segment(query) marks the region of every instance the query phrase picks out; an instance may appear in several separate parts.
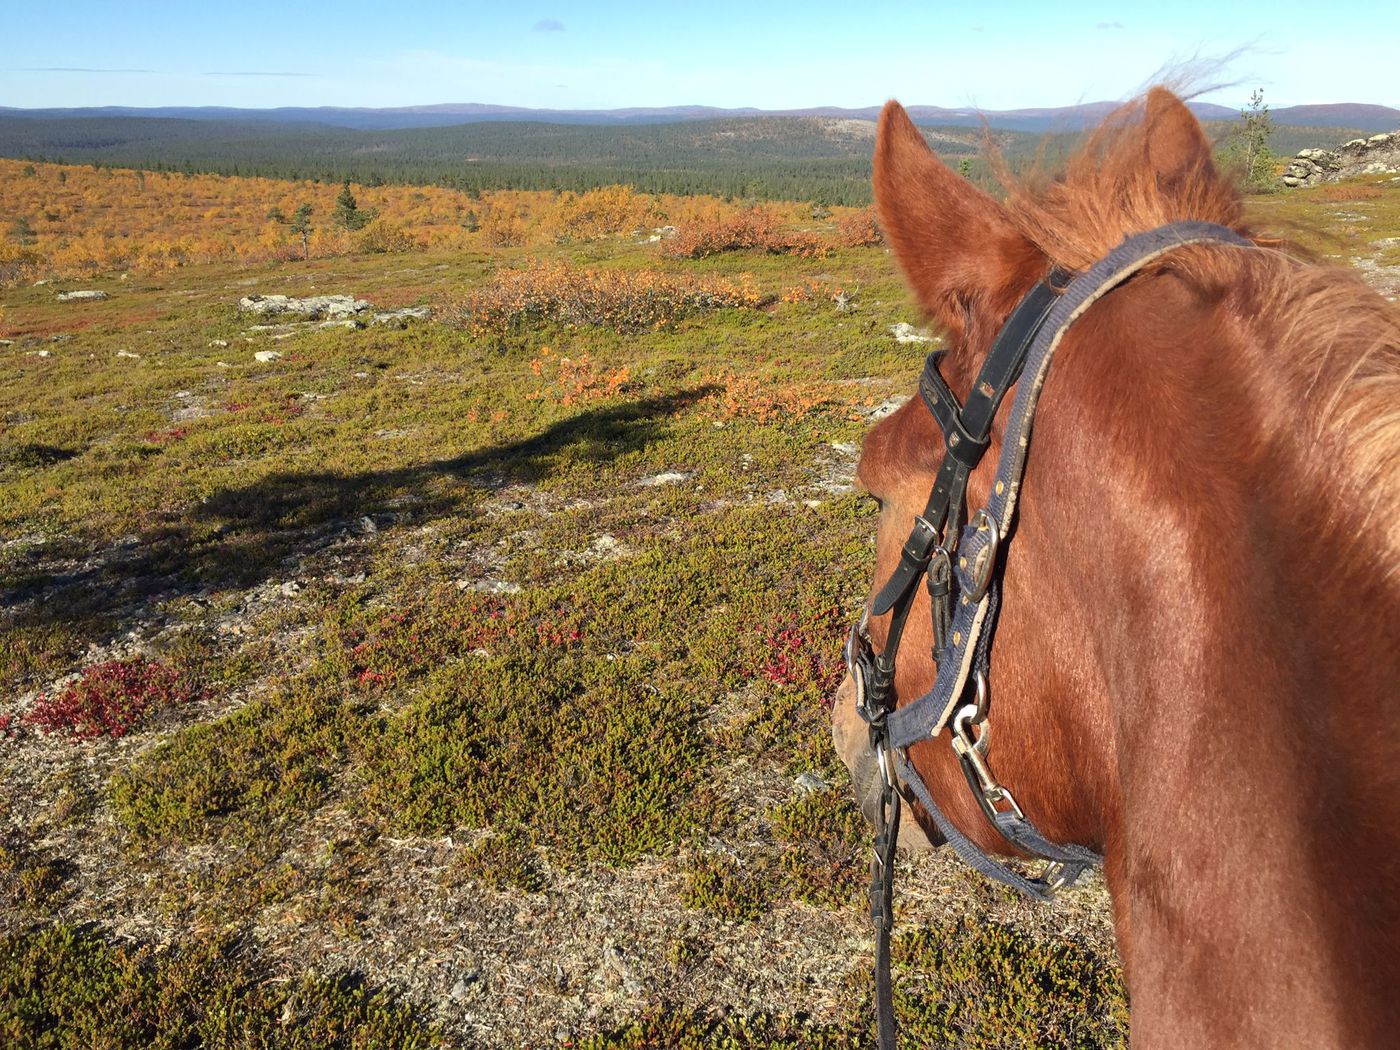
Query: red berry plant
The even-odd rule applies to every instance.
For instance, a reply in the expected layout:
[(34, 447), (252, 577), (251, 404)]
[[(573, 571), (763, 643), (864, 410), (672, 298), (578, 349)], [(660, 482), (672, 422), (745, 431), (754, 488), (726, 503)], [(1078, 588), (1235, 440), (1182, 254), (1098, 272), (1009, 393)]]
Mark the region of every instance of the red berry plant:
[(139, 657), (93, 665), (85, 669), (79, 678), (56, 695), (42, 694), (23, 720), (46, 734), (61, 734), (73, 739), (93, 739), (105, 736), (120, 738), (135, 728), (148, 713), (191, 700), (193, 692), (176, 671), (160, 663)]
[(835, 690), (844, 675), (844, 667), (841, 656), (842, 629), (839, 610), (833, 607), (815, 613), (799, 624), (790, 624), (776, 628), (766, 635), (766, 661), (760, 669), (761, 676), (779, 686), (792, 688), (813, 687), (824, 696)]

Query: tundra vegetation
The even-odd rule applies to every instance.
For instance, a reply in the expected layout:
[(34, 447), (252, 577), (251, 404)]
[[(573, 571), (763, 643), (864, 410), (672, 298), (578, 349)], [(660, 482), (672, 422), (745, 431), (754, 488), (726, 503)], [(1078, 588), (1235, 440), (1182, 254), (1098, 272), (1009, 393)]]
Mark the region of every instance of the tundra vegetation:
[[(869, 1046), (871, 940), (862, 901), (868, 840), (827, 737), (827, 699), (839, 679), (842, 631), (867, 588), (875, 511), (851, 487), (862, 432), (912, 388), (922, 349), (896, 342), (889, 327), (919, 318), (864, 211), (651, 195), (618, 186), (578, 194), (327, 185), (0, 162), (1, 286), (0, 495), (0, 1042), (14, 1047)], [(919, 1046), (1122, 1046), (1128, 1019), (1101, 883), (1073, 891), (1051, 909), (1022, 904), (936, 854), (902, 862), (896, 966), (903, 1026)], [(1255, 218), (1362, 267), (1392, 295), (1400, 281), (1400, 184), (1378, 179), (1260, 199)], [(352, 293), (382, 309), (426, 304), (433, 318), (390, 325), (263, 324), (237, 307), (244, 295)], [(337, 222), (338, 192), (367, 223)], [(102, 290), (106, 298), (59, 302), (67, 290)]]

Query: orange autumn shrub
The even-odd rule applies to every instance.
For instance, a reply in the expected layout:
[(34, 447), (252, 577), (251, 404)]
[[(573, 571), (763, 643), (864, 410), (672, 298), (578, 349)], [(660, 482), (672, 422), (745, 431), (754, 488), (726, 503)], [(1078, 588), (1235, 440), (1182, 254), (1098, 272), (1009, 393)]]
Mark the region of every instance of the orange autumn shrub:
[(721, 252), (739, 250), (759, 250), (774, 254), (823, 257), (830, 249), (816, 234), (790, 229), (772, 208), (756, 207), (731, 214), (715, 216), (679, 227), (675, 236), (664, 243), (663, 254), (680, 258), (700, 258)]
[(830, 390), (817, 383), (799, 383), (777, 384), (727, 370), (707, 377), (706, 383), (716, 388), (707, 399), (707, 410), (712, 417), (720, 421), (748, 419), (764, 424), (784, 418), (800, 418), (814, 412), (828, 410), (840, 401)]
[(1316, 192), (1315, 199), (1330, 202), (1348, 202), (1379, 199), (1384, 193), (1379, 186), (1364, 184), (1348, 184), (1340, 183), (1324, 186)]
[(878, 217), (872, 205), (837, 219), (837, 242), (845, 247), (859, 247), (874, 246), (883, 243), (883, 235), (878, 223)]
[(473, 193), (433, 186), (353, 186), (360, 208), (377, 215), (387, 240), (364, 242), (331, 222), (340, 185), (244, 176), (199, 175), (26, 162), (0, 158), (0, 215), (9, 226), (0, 230), (0, 284), (10, 285), (40, 277), (75, 277), (122, 270), (157, 272), (208, 261), (252, 265), (303, 258), (302, 236), (291, 229), (291, 218), (303, 204), (313, 208), (306, 254), (313, 259), (408, 245), (389, 229), (397, 229), (434, 252), (468, 251), (624, 236), (663, 225), (677, 228), (681, 236), (660, 243), (658, 251), (692, 255), (739, 248), (820, 256), (837, 238), (795, 229), (811, 217), (810, 205), (772, 201), (755, 208), (715, 197), (641, 193), (629, 186), (610, 186), (583, 192), (496, 190)]
[(630, 379), (630, 370), (625, 366), (615, 369), (602, 369), (586, 350), (578, 359), (555, 355), (549, 346), (544, 346), (530, 363), (530, 368), (536, 376), (546, 379), (549, 384), (548, 389), (527, 395), (527, 400), (537, 400), (556, 393), (563, 405), (611, 399), (621, 393)]
[(466, 298), (457, 313), (477, 336), (499, 336), (545, 324), (558, 324), (570, 329), (589, 324), (628, 333), (669, 327), (687, 313), (728, 307), (755, 308), (762, 299), (748, 276), (737, 282), (722, 278), (670, 274), (651, 270), (577, 269), (559, 261), (502, 271), (491, 283)]
[(615, 185), (578, 193), (567, 191), (560, 193), (548, 221), (557, 239), (588, 240), (634, 232), (650, 223), (657, 210), (656, 198), (639, 193), (630, 185)]
[(421, 240), (413, 235), (401, 225), (381, 216), (375, 219), (354, 236), (354, 246), (357, 252), (376, 254), (422, 251), (425, 246)]

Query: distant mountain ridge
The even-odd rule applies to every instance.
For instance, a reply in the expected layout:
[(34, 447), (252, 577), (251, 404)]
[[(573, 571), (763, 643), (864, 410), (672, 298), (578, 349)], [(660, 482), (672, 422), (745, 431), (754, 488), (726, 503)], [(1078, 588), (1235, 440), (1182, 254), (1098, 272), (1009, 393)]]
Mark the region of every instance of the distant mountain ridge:
[[(249, 109), (229, 107), (105, 107), (22, 109), (0, 106), (0, 114), (10, 117), (45, 119), (120, 117), (156, 117), (200, 120), (311, 123), (358, 130), (390, 130), (502, 121), (594, 125), (634, 125), (752, 117), (826, 117), (874, 121), (880, 106), (856, 108), (829, 107), (777, 110), (699, 106), (637, 107), (607, 110), (555, 110), (473, 103), (446, 103), (417, 106), (381, 108), (331, 107), (284, 107), (269, 109)], [(1079, 130), (1097, 123), (1119, 103), (1103, 101), (1065, 107), (985, 110), (918, 105), (906, 107), (917, 123), (954, 127), (980, 128), (984, 120), (993, 129), (1041, 133)], [(1275, 124), (1289, 126), (1342, 127), (1380, 132), (1400, 128), (1400, 109), (1363, 103), (1293, 105), (1270, 111)], [(1203, 120), (1230, 120), (1239, 117), (1238, 109), (1197, 101), (1188, 105)]]

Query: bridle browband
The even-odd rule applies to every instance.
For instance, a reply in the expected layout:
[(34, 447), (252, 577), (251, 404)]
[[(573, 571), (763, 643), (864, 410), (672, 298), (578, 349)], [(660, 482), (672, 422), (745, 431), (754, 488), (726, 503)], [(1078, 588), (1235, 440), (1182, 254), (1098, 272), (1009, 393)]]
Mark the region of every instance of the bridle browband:
[[(889, 967), (894, 859), (903, 796), (910, 795), (926, 808), (946, 843), (972, 868), (1037, 900), (1046, 901), (1102, 859), (1086, 846), (1052, 843), (1039, 832), (987, 765), (990, 648), (1000, 595), (1000, 568), (1014, 519), (1036, 406), (1051, 360), (1066, 330), (1097, 300), (1167, 251), (1203, 241), (1246, 247), (1253, 243), (1228, 228), (1209, 223), (1179, 222), (1130, 237), (1075, 279), (1057, 269), (1025, 295), (1001, 330), (976, 377), (966, 402), (960, 405), (938, 370), (938, 351), (928, 356), (919, 383), (919, 394), (944, 435), (944, 455), (923, 513), (916, 516), (896, 567), (849, 634), (845, 659), (856, 689), (856, 709), (867, 723), (881, 778), (871, 885), (871, 915), (876, 934), (876, 997), (880, 1050), (895, 1050), (895, 1024)], [(958, 830), (936, 803), (905, 753), (911, 744), (936, 737), (946, 727), (968, 783), (983, 813), (1012, 847), (1047, 863), (1040, 875), (1028, 878), (989, 856)], [(894, 685), (897, 652), (922, 577), (932, 606), (935, 683), (926, 694), (897, 709)], [(988, 500), (963, 523), (969, 477), (990, 445), (992, 424), (1000, 405), (1019, 378)], [(866, 629), (869, 615), (892, 615), (884, 649), (875, 653)], [(973, 700), (963, 702), (972, 682)]]

